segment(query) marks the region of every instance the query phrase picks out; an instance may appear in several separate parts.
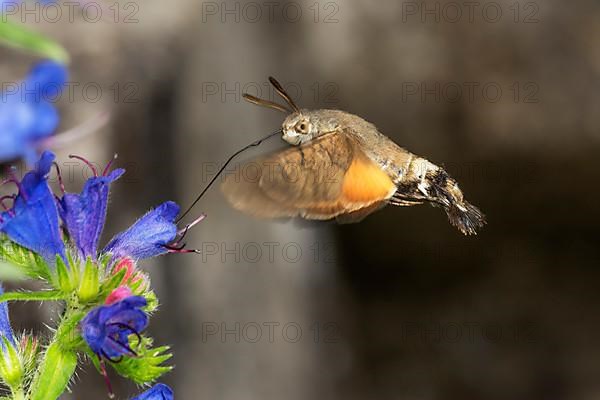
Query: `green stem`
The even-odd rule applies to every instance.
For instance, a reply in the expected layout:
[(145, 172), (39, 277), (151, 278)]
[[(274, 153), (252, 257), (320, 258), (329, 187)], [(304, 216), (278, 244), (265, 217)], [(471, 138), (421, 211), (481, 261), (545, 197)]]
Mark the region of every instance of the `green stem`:
[(15, 23), (7, 20), (4, 17), (0, 19), (0, 41), (5, 43), (10, 46), (21, 49), (27, 50), (63, 63), (68, 63), (69, 59), (69, 54), (61, 45), (45, 36), (29, 30), (22, 24)]
[(78, 335), (76, 331), (78, 323), (83, 316), (83, 313), (68, 307), (66, 312), (59, 325), (55, 333), (53, 340), (47, 349), (37, 370), (29, 392), (29, 399), (34, 400), (56, 400), (67, 388), (77, 365), (77, 354), (75, 348)]
[(29, 398), (32, 400), (56, 400), (66, 390), (77, 365), (77, 356), (75, 352), (63, 349), (58, 342), (54, 342), (49, 346), (37, 371), (31, 388)]

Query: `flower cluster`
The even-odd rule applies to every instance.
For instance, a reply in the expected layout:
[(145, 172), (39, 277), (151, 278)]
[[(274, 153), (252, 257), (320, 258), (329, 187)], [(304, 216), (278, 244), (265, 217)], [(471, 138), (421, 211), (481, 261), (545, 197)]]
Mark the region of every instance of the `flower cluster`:
[[(38, 346), (32, 345), (29, 339), (19, 342), (14, 337), (8, 321), (6, 303), (0, 303), (0, 332), (4, 354), (0, 359), (0, 377), (17, 398), (17, 393), (51, 393), (46, 398), (53, 398), (56, 388), (66, 387), (77, 364), (77, 354), (87, 354), (103, 375), (112, 394), (106, 366), (107, 362), (121, 375), (141, 384), (149, 384), (172, 368), (163, 364), (170, 356), (167, 346), (152, 348), (152, 339), (143, 334), (152, 311), (156, 308), (157, 300), (150, 287), (148, 276), (136, 267), (139, 260), (167, 253), (193, 253), (181, 243), (189, 228), (201, 220), (203, 216), (179, 230), (175, 222), (180, 210), (176, 203), (168, 201), (148, 212), (127, 229), (110, 240), (103, 249), (99, 250), (99, 240), (105, 223), (110, 186), (125, 173), (122, 169), (111, 170), (112, 162), (100, 173), (88, 162), (95, 175), (88, 179), (80, 193), (66, 193), (53, 153), (46, 151), (41, 156), (35, 168), (19, 180), (13, 174), (4, 183), (17, 185), (17, 194), (0, 198), (4, 211), (0, 212), (0, 257), (17, 266), (24, 275), (44, 281), (49, 287), (47, 291), (35, 292), (0, 293), (0, 300), (40, 300), (63, 301), (65, 309), (54, 339), (42, 356), (43, 361), (36, 371), (31, 370), (37, 365), (24, 361), (38, 357)], [(158, 384), (135, 399), (172, 399), (173, 395), (169, 387)], [(54, 164), (56, 168), (62, 193), (56, 197), (48, 183), (48, 177)], [(66, 374), (57, 374), (55, 368), (58, 363)]]
[[(3, 44), (49, 59), (36, 63), (22, 81), (4, 84), (0, 96), (0, 167), (18, 160), (24, 160), (28, 166), (38, 164), (21, 179), (10, 169), (6, 180), (0, 182), (3, 194), (8, 185), (16, 185), (15, 194), (0, 196), (0, 271), (4, 279), (10, 276), (38, 281), (45, 289), (35, 292), (5, 292), (0, 282), (0, 381), (11, 393), (2, 393), (1, 399), (55, 400), (65, 392), (80, 361), (91, 360), (105, 378), (111, 398), (113, 395), (106, 366), (110, 365), (119, 374), (143, 386), (154, 385), (133, 400), (172, 400), (174, 394), (168, 386), (153, 383), (172, 367), (164, 364), (171, 356), (168, 346), (153, 347), (153, 341), (144, 331), (157, 304), (148, 276), (136, 266), (143, 259), (173, 252), (192, 252), (181, 243), (189, 228), (202, 218), (180, 230), (175, 223), (180, 207), (172, 202), (166, 202), (153, 209), (102, 247), (98, 245), (105, 222), (110, 186), (126, 172), (121, 169), (111, 170), (111, 163), (100, 173), (84, 159), (94, 172), (80, 193), (66, 193), (53, 152), (43, 152), (47, 148), (62, 146), (96, 130), (108, 120), (106, 112), (57, 136), (60, 119), (55, 103), (68, 80), (67, 64), (70, 58), (65, 48), (51, 38), (33, 31), (4, 14), (25, 4), (23, 0), (0, 1), (0, 34)], [(32, 334), (14, 334), (9, 319), (8, 301), (60, 301), (60, 315), (49, 338), (40, 339)], [(61, 191), (57, 196), (48, 185), (48, 177), (55, 165)], [(49, 3), (55, 0), (37, 0), (42, 3)]]

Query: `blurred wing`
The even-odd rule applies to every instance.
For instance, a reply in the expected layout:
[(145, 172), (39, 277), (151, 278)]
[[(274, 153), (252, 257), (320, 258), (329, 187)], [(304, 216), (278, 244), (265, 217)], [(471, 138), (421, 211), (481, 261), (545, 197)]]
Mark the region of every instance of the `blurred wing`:
[[(361, 219), (366, 215), (385, 204), (395, 191), (396, 187), (386, 173), (363, 153), (354, 137), (342, 130), (324, 135), (303, 145), (290, 148), (247, 164), (227, 176), (222, 186), (222, 190), (230, 203), (239, 210), (261, 217), (286, 217), (299, 216), (309, 219), (329, 219), (346, 214), (345, 222)], [(363, 213), (356, 212), (364, 209)]]

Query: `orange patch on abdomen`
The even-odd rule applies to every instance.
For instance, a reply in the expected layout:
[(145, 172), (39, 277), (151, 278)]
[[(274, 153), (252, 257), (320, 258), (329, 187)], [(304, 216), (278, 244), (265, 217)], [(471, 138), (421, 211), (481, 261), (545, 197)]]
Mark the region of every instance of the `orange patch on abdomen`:
[(396, 188), (391, 178), (378, 166), (369, 159), (359, 158), (361, 159), (354, 159), (344, 177), (342, 191), (343, 197), (346, 201), (354, 203), (363, 203), (370, 204), (376, 201), (387, 199), (395, 192)]

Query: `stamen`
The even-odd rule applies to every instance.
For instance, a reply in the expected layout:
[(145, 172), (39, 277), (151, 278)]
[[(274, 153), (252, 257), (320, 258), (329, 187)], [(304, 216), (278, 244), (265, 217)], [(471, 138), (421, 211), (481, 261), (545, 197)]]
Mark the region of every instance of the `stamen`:
[(124, 356), (120, 356), (116, 359), (106, 358), (112, 363), (120, 363), (122, 360), (123, 362)]
[(118, 322), (113, 323), (107, 324), (107, 326), (117, 326), (121, 328), (126, 329), (132, 332), (132, 334), (136, 335), (138, 342), (136, 345), (137, 346), (142, 343), (142, 338), (139, 332), (130, 326), (126, 324)]
[(104, 361), (101, 357), (104, 357), (110, 360), (110, 356), (109, 358), (102, 350), (102, 356), (98, 355), (99, 363), (102, 376), (103, 375), (105, 383), (107, 387), (109, 399), (113, 399), (115, 396), (112, 386), (107, 373)]
[(62, 177), (61, 172), (59, 166), (57, 162), (53, 162), (53, 166), (54, 165), (56, 169), (59, 186), (64, 196), (65, 192), (65, 188)]
[(71, 154), (70, 153), (69, 158), (72, 158), (77, 159), (85, 163), (92, 171), (95, 177), (98, 177), (98, 173), (96, 168), (95, 167), (91, 162), (84, 158), (80, 156)]
[(206, 218), (206, 214), (201, 214), (200, 216), (190, 223), (185, 226), (185, 228), (181, 229), (178, 233), (178, 235), (182, 235), (182, 237), (180, 239), (180, 240), (184, 238), (190, 228), (191, 228), (201, 221)]
[(180, 251), (184, 249), (186, 245), (186, 243), (179, 245), (179, 241), (175, 243), (169, 245), (165, 245), (165, 249), (166, 248), (171, 251), (176, 251), (174, 252)]
[(201, 214), (200, 216), (190, 223), (188, 224), (181, 230), (177, 234), (178, 238), (174, 242), (164, 246), (169, 252), (174, 253), (185, 253), (192, 252), (199, 253), (195, 250), (183, 250), (187, 243), (180, 244), (185, 238), (190, 228), (191, 228), (198, 223), (203, 220), (206, 216), (205, 214)]
[(177, 253), (186, 254), (191, 253), (198, 254), (202, 254), (200, 250), (196, 249), (184, 249), (180, 251), (177, 251)]
[(186, 244), (184, 242), (184, 244), (178, 247), (174, 247), (173, 245), (163, 245), (163, 247), (167, 249), (169, 253), (179, 253), (183, 254), (190, 253), (201, 254), (201, 251), (196, 249), (186, 249), (184, 248)]
[(136, 357), (139, 355), (134, 351), (127, 345), (109, 336), (106, 338), (116, 344), (131, 354), (132, 356)]
[(14, 168), (13, 166), (6, 166), (4, 169), (5, 173), (8, 177), (0, 183), (2, 186), (9, 183), (15, 183), (18, 187), (18, 181), (15, 177)]
[(20, 181), (17, 179), (14, 166), (12, 167), (7, 168), (7, 176), (8, 174), (9, 178), (0, 183), (0, 186), (2, 186), (9, 183), (13, 183), (17, 186), (19, 196), (20, 194), (26, 201), (28, 196), (27, 195), (24, 191)]
[[(0, 197), (0, 204), (4, 210), (9, 212), (10, 214), (10, 207), (7, 207), (5, 203), (3, 202), (8, 199), (9, 199), (13, 200), (13, 204), (16, 197), (16, 195), (12, 194), (14, 195), (8, 195)], [(11, 215), (14, 215), (14, 211), (13, 211)]]
[(103, 171), (102, 176), (107, 176), (107, 175), (109, 171), (112, 166), (113, 162), (118, 158), (118, 155), (115, 153), (113, 157), (114, 158), (110, 160)]

